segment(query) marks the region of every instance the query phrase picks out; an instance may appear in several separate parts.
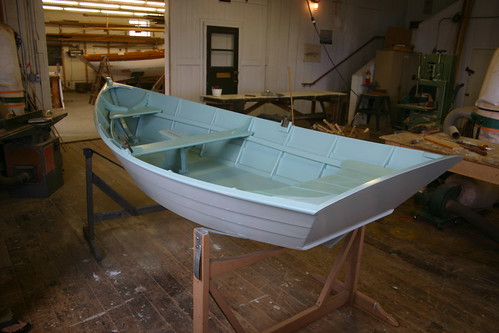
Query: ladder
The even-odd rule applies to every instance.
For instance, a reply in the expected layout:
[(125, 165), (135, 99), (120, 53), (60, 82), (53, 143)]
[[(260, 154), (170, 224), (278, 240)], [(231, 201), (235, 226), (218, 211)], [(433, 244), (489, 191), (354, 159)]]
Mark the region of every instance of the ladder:
[(151, 91), (163, 93), (165, 92), (164, 81), (165, 76), (163, 73), (158, 80), (157, 80), (153, 86), (152, 85)]
[(94, 105), (98, 94), (102, 86), (102, 80), (106, 78), (104, 77), (109, 77), (113, 78), (111, 73), (109, 60), (107, 56), (103, 56), (101, 59), (98, 70), (96, 74), (96, 77), (92, 85), (91, 89), (91, 93), (90, 97), (89, 104)]

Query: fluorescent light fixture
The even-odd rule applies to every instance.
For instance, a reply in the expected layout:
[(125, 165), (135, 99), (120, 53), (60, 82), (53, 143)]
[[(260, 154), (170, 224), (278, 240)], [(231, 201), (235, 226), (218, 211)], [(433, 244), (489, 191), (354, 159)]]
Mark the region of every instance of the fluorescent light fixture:
[(101, 10), (93, 9), (84, 8), (70, 7), (64, 7), (64, 10), (67, 11), (87, 12), (94, 13), (99, 13), (100, 11)]
[(43, 9), (48, 10), (58, 10), (62, 11), (63, 9), (63, 7), (57, 6), (48, 6), (44, 5), (43, 8)]
[(115, 4), (99, 3), (89, 2), (79, 2), (79, 5), (82, 6), (94, 7), (107, 8), (111, 8), (118, 9), (119, 7), (119, 5)]
[(121, 5), (120, 8), (123, 9), (131, 10), (135, 11), (155, 11), (155, 9), (153, 8), (145, 7), (129, 6), (125, 5)]
[(146, 0), (146, 5), (151, 6), (164, 7), (165, 5), (165, 3), (163, 2), (147, 1)]
[(108, 2), (115, 2), (122, 3), (139, 4), (145, 4), (145, 1), (137, 0), (108, 0)]
[(65, 0), (51, 1), (43, 0), (43, 3), (58, 5), (78, 5), (78, 2), (76, 1), (69, 1)]
[[(129, 0), (104, 0), (100, 1), (96, 0), (79, 1), (59, 0), (42, 0), (44, 5), (43, 8), (47, 10), (63, 10), (77, 12), (99, 13), (100, 12), (104, 14), (123, 15), (145, 16), (146, 15), (162, 16), (165, 11), (164, 7), (164, 3), (157, 1)], [(56, 6), (58, 5), (64, 5), (64, 7)], [(47, 6), (47, 4), (51, 4), (53, 6)]]
[(121, 11), (105, 10), (101, 10), (101, 13), (109, 14), (120, 15), (133, 15), (133, 13), (131, 12)]

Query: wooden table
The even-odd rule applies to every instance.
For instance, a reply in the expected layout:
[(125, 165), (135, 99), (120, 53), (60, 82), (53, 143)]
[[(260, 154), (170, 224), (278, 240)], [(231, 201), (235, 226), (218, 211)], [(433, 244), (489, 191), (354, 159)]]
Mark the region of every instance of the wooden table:
[(448, 141), (449, 145), (454, 145), (453, 140), (446, 133), (439, 133), (427, 136), (405, 132), (403, 133), (381, 136), (380, 138), (384, 140), (387, 144), (409, 148), (422, 150), (447, 155), (460, 155), (465, 158), (449, 170), (452, 172), (488, 182), (499, 185), (499, 144), (495, 144), (489, 142), (462, 137), (459, 140), (469, 143), (480, 145), (487, 145), (494, 149), (487, 151), (487, 156), (483, 156), (463, 148), (458, 150), (447, 148), (441, 145), (433, 143), (431, 139), (442, 140), (445, 145)]
[[(279, 107), (288, 112), (292, 109), (290, 107), (291, 97), (293, 101), (300, 100), (306, 100), (311, 102), (310, 114), (316, 113), (316, 104), (318, 101), (321, 106), (322, 111), (326, 114), (327, 110), (325, 103), (328, 102), (334, 105), (333, 114), (336, 118), (340, 118), (340, 112), (347, 96), (345, 93), (325, 91), (302, 91), (300, 92), (293, 92), (292, 97), (289, 92), (267, 93), (229, 94), (219, 96), (205, 95), (201, 96), (203, 102), (228, 109), (233, 111), (247, 114), (257, 109), (267, 103), (270, 103)], [(247, 107), (246, 103), (254, 103)]]

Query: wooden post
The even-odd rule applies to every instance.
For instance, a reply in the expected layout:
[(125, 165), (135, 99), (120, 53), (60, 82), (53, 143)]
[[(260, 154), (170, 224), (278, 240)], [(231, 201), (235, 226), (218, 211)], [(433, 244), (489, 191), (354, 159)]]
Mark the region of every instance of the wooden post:
[(196, 333), (208, 332), (208, 319), (209, 311), (208, 307), (209, 303), (210, 279), (210, 237), (208, 231), (199, 227), (194, 230), (194, 242), (193, 293), (193, 332)]

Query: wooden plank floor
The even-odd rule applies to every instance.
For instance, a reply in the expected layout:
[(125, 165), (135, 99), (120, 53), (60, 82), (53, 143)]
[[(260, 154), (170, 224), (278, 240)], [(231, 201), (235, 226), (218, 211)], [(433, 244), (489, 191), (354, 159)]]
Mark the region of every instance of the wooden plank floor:
[[(97, 226), (97, 239), (106, 255), (100, 264), (94, 260), (81, 232), (86, 220), (85, 182), (83, 147), (88, 147), (112, 156), (100, 140), (64, 144), (64, 186), (47, 199), (25, 199), (2, 197), (0, 201), (0, 292), (2, 304), (10, 306), (18, 316), (32, 323), (34, 332), (192, 332), (192, 231), (197, 225), (167, 211), (105, 222)], [(437, 230), (434, 226), (413, 220), (415, 204), (411, 198), (390, 216), (368, 226), (361, 268), (359, 290), (375, 299), (401, 323), (400, 327), (396, 328), (372, 318), (359, 310), (345, 306), (307, 326), (298, 332), (495, 332), (499, 326), (499, 267), (498, 246), (464, 225), (459, 232)], [(314, 304), (320, 287), (311, 276), (315, 274), (326, 275), (339, 247), (330, 249), (320, 246), (308, 251), (291, 251), (220, 277), (216, 281), (248, 332), (258, 332)], [(94, 171), (137, 205), (151, 204), (150, 200), (136, 188), (125, 172), (95, 156)], [(213, 255), (226, 257), (266, 248), (266, 244), (214, 235)], [(212, 302), (210, 324), (213, 332), (232, 332), (230, 325)], [(117, 205), (96, 189), (96, 212), (117, 209)], [(490, 218), (497, 218), (499, 209), (490, 210)]]

